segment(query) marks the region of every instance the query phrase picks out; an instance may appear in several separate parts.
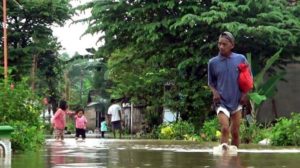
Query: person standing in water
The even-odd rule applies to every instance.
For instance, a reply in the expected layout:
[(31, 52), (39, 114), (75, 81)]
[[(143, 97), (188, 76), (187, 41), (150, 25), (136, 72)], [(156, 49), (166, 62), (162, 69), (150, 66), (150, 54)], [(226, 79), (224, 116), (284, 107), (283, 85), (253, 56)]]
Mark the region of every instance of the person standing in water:
[(75, 113), (69, 110), (68, 109), (68, 105), (66, 101), (62, 100), (61, 100), (59, 104), (59, 107), (55, 113), (52, 119), (51, 118), (51, 122), (53, 126), (55, 133), (55, 139), (58, 141), (63, 141), (64, 139), (64, 132), (66, 124), (66, 115), (72, 115)]
[(242, 114), (242, 107), (247, 101), (247, 93), (242, 93), (239, 87), (238, 82), (239, 71), (238, 70), (238, 66), (240, 63), (244, 63), (248, 64), (246, 59), (244, 55), (232, 52), (235, 45), (235, 40), (233, 36), (230, 32), (224, 32), (219, 36), (218, 43), (218, 47), (219, 51), (218, 55), (210, 59), (208, 63), (208, 84), (213, 94), (213, 100), (215, 107), (218, 119), (221, 126), (221, 144), (225, 145), (226, 149), (228, 146), (230, 132), (232, 138), (231, 145), (236, 145), (234, 146), (239, 147), (239, 132), (240, 122)]
[(82, 109), (79, 110), (78, 109), (75, 116), (76, 134), (75, 138), (77, 141), (80, 135), (82, 139), (84, 141), (86, 137), (86, 133), (87, 121), (86, 117), (84, 115), (84, 110)]
[(109, 117), (109, 120), (112, 126), (112, 128), (113, 134), (115, 139), (116, 137), (116, 130), (120, 131), (119, 132), (119, 138), (121, 138), (122, 134), (122, 127), (121, 123), (122, 121), (121, 114), (121, 110), (122, 110), (120, 105), (119, 105), (115, 99), (112, 99), (111, 102), (111, 104), (109, 108), (108, 109), (108, 113), (107, 113)]
[(105, 134), (105, 132), (109, 131), (108, 130), (107, 128), (107, 124), (104, 116), (103, 118), (102, 116), (101, 121), (101, 125), (100, 129), (101, 133), (101, 138), (104, 138)]

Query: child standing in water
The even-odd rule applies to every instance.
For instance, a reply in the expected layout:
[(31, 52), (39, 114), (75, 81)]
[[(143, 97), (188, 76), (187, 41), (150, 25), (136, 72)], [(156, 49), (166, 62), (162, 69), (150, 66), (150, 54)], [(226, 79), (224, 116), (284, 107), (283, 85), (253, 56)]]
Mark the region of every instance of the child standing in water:
[(82, 109), (78, 110), (77, 110), (75, 117), (76, 127), (76, 135), (75, 139), (78, 140), (78, 139), (81, 134), (82, 140), (85, 140), (86, 136), (86, 132), (87, 120), (85, 116), (84, 115), (84, 110)]
[(66, 124), (66, 115), (71, 115), (75, 113), (73, 112), (68, 110), (68, 105), (66, 101), (62, 100), (61, 100), (59, 104), (59, 107), (55, 113), (55, 114), (51, 120), (55, 133), (55, 137), (57, 141), (61, 140), (62, 142), (64, 139), (64, 132)]
[(104, 138), (104, 136), (105, 132), (109, 131), (107, 129), (107, 124), (104, 116), (103, 118), (102, 116), (101, 121), (102, 121), (101, 124), (101, 137)]

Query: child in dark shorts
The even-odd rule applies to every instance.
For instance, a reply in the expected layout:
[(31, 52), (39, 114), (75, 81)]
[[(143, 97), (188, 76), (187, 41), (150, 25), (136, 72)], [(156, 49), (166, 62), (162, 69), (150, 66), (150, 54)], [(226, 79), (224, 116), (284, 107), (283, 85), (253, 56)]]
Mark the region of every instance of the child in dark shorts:
[(77, 140), (79, 137), (80, 135), (82, 138), (82, 140), (85, 140), (86, 136), (86, 132), (85, 134), (86, 130), (87, 120), (85, 116), (84, 115), (84, 110), (82, 109), (78, 110), (77, 110), (75, 117), (76, 127), (76, 134), (75, 139)]

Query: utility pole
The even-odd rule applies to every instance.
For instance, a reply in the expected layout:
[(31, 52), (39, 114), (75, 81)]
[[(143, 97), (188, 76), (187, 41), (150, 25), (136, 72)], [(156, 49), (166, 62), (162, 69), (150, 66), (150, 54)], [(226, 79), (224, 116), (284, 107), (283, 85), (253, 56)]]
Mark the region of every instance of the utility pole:
[(6, 7), (7, 9), (6, 4), (7, 0), (3, 0), (3, 24), (2, 22), (3, 30), (3, 45), (4, 67), (4, 74), (5, 84), (7, 83), (8, 73), (8, 63), (7, 59), (8, 61), (7, 46), (7, 16)]
[[(3, 10), (3, 20), (2, 24), (3, 30), (3, 49), (4, 65), (4, 74), (5, 84), (7, 84), (8, 74), (8, 57), (7, 40), (7, 26), (8, 28), (7, 23), (7, 0), (3, 0), (2, 8)], [(23, 9), (23, 6), (22, 6), (15, 0), (12, 1), (17, 4), (20, 8), (21, 9)]]

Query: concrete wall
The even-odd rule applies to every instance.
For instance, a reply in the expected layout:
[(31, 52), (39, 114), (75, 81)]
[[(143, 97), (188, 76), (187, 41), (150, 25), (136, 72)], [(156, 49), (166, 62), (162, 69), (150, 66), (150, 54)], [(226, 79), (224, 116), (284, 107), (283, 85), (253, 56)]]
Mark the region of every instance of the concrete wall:
[(136, 133), (142, 130), (143, 128), (144, 117), (143, 110), (142, 108), (135, 108), (133, 109), (132, 124), (132, 129), (133, 133)]
[[(278, 84), (278, 91), (275, 97), (275, 103), (277, 111), (278, 116), (281, 117), (286, 116), (284, 117), (289, 117), (292, 112), (296, 112), (300, 113), (300, 64), (290, 64), (287, 68), (287, 72), (285, 76), (286, 81), (288, 82), (280, 81)], [(272, 101), (268, 101), (263, 104), (263, 105), (257, 116), (258, 121), (263, 122), (270, 122), (274, 120), (275, 118), (274, 114), (272, 112)]]

